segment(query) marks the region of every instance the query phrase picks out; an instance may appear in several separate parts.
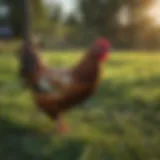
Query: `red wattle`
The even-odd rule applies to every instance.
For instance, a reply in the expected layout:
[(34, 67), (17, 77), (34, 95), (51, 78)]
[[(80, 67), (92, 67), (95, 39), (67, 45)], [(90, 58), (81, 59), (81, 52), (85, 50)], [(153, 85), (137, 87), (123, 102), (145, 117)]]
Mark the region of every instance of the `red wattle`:
[(108, 54), (107, 53), (102, 55), (101, 54), (100, 59), (102, 61), (104, 61), (108, 59)]

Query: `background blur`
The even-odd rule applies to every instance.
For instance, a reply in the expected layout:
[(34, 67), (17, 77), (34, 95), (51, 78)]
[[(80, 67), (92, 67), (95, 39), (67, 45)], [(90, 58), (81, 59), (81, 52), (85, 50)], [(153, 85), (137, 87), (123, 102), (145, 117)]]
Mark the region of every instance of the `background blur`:
[[(51, 66), (69, 66), (77, 63), (79, 58), (85, 53), (91, 43), (99, 36), (105, 36), (111, 41), (112, 45), (110, 60), (106, 62), (104, 76), (105, 80), (100, 86), (96, 95), (86, 102), (87, 103), (74, 110), (66, 115), (66, 119), (70, 122), (73, 129), (71, 134), (65, 137), (61, 137), (58, 135), (46, 135), (45, 130), (52, 127), (52, 123), (43, 115), (38, 115), (34, 121), (30, 119), (36, 107), (33, 103), (29, 92), (23, 90), (17, 73), (18, 65), (16, 57), (16, 50), (21, 42), (20, 36), (23, 23), (23, 4), (23, 0), (14, 0), (10, 1), (0, 0), (0, 5), (9, 2), (14, 9), (14, 16), (12, 11), (11, 19), (2, 20), (6, 12), (5, 8), (0, 6), (0, 23), (8, 25), (11, 23), (14, 30), (14, 39), (10, 40), (6, 39), (0, 40), (0, 159), (7, 160), (18, 160), (27, 159), (42, 160), (160, 160), (160, 154), (159, 150), (160, 146), (160, 63), (160, 0), (42, 0), (31, 0), (32, 12), (32, 32), (33, 38), (42, 40), (43, 44), (42, 49), (42, 58)], [(0, 27), (0, 35), (2, 30)]]

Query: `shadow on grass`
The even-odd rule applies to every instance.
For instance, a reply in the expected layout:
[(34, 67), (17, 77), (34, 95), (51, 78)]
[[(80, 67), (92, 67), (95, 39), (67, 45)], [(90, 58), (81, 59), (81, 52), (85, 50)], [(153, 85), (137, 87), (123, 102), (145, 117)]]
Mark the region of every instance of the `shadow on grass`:
[(66, 137), (61, 139), (61, 138), (55, 135), (51, 136), (48, 136), (37, 131), (31, 128), (27, 128), (27, 127), (20, 124), (17, 124), (11, 121), (1, 117), (0, 120), (0, 159), (15, 160), (22, 160), (22, 159), (26, 160), (30, 159), (39, 160), (54, 160), (52, 159), (61, 160), (63, 159), (68, 160), (73, 160), (77, 159), (80, 155), (82, 151), (84, 143), (80, 140), (72, 139)]

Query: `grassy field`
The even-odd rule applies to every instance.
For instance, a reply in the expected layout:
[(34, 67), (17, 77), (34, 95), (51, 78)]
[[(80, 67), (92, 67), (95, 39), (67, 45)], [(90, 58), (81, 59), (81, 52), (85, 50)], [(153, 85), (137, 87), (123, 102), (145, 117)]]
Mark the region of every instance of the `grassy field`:
[[(51, 122), (46, 116), (35, 111), (36, 108), (28, 91), (24, 91), (21, 87), (21, 84), (17, 76), (17, 62), (15, 56), (8, 54), (1, 54), (0, 57), (0, 160), (26, 160), (30, 159), (39, 160), (160, 160), (160, 154), (159, 150), (160, 146), (160, 62), (160, 54), (130, 53), (112, 53), (109, 61), (105, 64), (104, 77), (104, 82), (100, 85), (96, 94), (85, 104), (68, 113), (66, 117), (73, 129), (71, 133), (67, 136), (63, 137), (55, 134), (49, 135), (44, 132), (53, 126)], [(43, 54), (44, 60), (52, 66), (69, 66), (77, 62), (82, 55), (69, 53), (61, 54), (57, 53), (52, 54), (48, 53)], [(36, 113), (35, 120), (31, 119), (33, 113)]]

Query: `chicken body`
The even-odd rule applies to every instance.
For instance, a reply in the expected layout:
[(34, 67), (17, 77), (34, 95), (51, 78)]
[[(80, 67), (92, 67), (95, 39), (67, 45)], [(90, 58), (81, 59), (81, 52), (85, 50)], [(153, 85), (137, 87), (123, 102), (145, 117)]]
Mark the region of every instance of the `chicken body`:
[[(93, 69), (93, 73), (91, 69), (85, 70), (83, 70), (81, 66), (76, 67), (73, 69), (68, 70), (58, 69), (49, 70), (42, 74), (44, 76), (40, 76), (39, 82), (39, 88), (44, 88), (44, 91), (39, 92), (35, 89), (36, 90), (33, 90), (34, 99), (38, 106), (53, 119), (56, 119), (59, 114), (76, 105), (84, 101), (92, 95), (99, 81), (99, 74), (100, 69), (98, 64), (93, 63), (93, 67), (91, 63), (90, 67)], [(49, 91), (45, 91), (45, 82), (47, 84), (48, 82), (47, 89)], [(53, 90), (50, 90), (51, 87), (53, 87)], [(82, 69), (83, 71), (84, 72), (80, 73)]]
[[(53, 120), (57, 120), (58, 122), (62, 122), (61, 120), (62, 114), (68, 110), (76, 105), (81, 103), (90, 97), (94, 92), (98, 84), (100, 79), (101, 63), (99, 59), (96, 54), (93, 54), (93, 51), (89, 51), (78, 64), (72, 68), (68, 69), (51, 69), (48, 67), (44, 66), (33, 49), (27, 52), (31, 54), (26, 54), (26, 52), (23, 52), (21, 60), (21, 65), (23, 78), (27, 83), (27, 85), (31, 90), (33, 94), (33, 98), (38, 107), (44, 112)], [(57, 123), (63, 128), (64, 128), (63, 123)], [(28, 61), (30, 66), (25, 62), (28, 57)]]

